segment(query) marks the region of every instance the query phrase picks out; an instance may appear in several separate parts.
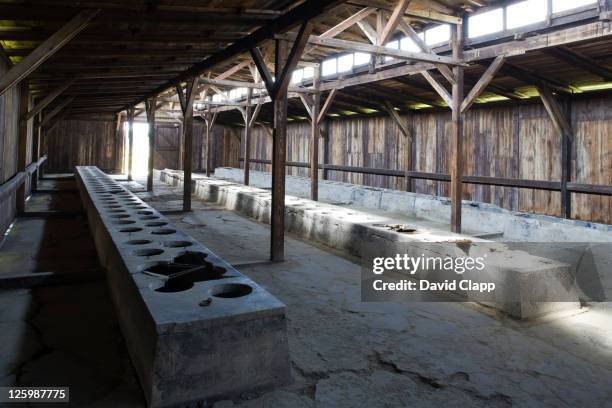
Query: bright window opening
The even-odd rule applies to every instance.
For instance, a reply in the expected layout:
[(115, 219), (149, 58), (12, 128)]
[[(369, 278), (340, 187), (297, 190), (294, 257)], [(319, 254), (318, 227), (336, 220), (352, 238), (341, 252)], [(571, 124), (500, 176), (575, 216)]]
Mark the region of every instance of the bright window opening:
[(444, 43), (449, 41), (451, 36), (450, 29), (450, 24), (442, 24), (444, 25), (439, 25), (429, 29), (425, 31), (425, 41), (427, 45), (432, 45)]
[[(149, 127), (147, 123), (133, 123), (133, 136), (132, 169), (132, 175), (139, 176), (147, 175), (148, 171), (149, 144), (148, 137), (148, 129)], [(126, 153), (124, 159), (124, 167), (127, 174), (128, 168), (129, 142), (127, 137), (128, 133), (128, 123), (124, 123), (125, 144), (124, 149)]]
[(292, 75), (291, 82), (295, 84), (300, 83), (303, 81), (304, 71), (303, 69), (297, 69), (299, 70), (295, 70)]
[(352, 70), (353, 64), (353, 54), (348, 54), (342, 56), (338, 58), (338, 65), (337, 69), (339, 73), (347, 72)]
[[(399, 41), (395, 40), (390, 42), (385, 45), (386, 48), (395, 49), (399, 49)], [(393, 57), (387, 56), (386, 58), (385, 56), (385, 61), (389, 61), (393, 59)]]
[(422, 52), (422, 51), (419, 47), (411, 38), (406, 37), (401, 40), (400, 45), (401, 50), (407, 51), (410, 52)]
[(303, 79), (305, 80), (310, 79), (314, 77), (314, 68), (312, 67), (305, 67), (303, 70)]
[(355, 52), (354, 57), (354, 65), (356, 66), (360, 66), (370, 64), (371, 60), (371, 55), (366, 53)]
[(337, 61), (336, 57), (331, 59), (323, 61), (322, 68), (322, 76), (331, 76), (336, 74), (337, 72)]
[(553, 0), (552, 7), (552, 12), (557, 13), (588, 5), (593, 5), (597, 4), (597, 0)]
[(473, 38), (502, 31), (504, 26), (504, 17), (503, 8), (500, 8), (468, 17), (468, 34), (469, 38)]
[(511, 5), (507, 7), (507, 28), (510, 29), (516, 28), (544, 21), (546, 20), (548, 8), (547, 4), (547, 0), (527, 0), (522, 2)]

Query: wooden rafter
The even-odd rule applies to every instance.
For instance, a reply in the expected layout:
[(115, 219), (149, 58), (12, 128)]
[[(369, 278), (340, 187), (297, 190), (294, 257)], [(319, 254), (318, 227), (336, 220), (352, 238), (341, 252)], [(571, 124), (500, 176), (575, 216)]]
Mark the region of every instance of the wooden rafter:
[(27, 121), (32, 118), (39, 113), (54, 100), (76, 82), (78, 78), (72, 78), (62, 84), (54, 89), (50, 92), (28, 112), (23, 119)]
[(405, 122), (398, 113), (393, 105), (389, 101), (385, 101), (384, 105), (385, 109), (397, 125), (401, 133), (410, 140), (412, 140), (412, 135)]
[(497, 57), (491, 64), (483, 74), (481, 78), (471, 90), (469, 94), (466, 96), (461, 105), (461, 111), (464, 112), (471, 107), (471, 106), (486, 88), (492, 80), (496, 74), (505, 62), (506, 57), (502, 55)]
[[(354, 52), (360, 52), (378, 55), (388, 56), (400, 59), (412, 61), (433, 63), (437, 64), (458, 65), (467, 65), (463, 61), (459, 61), (449, 57), (417, 52), (412, 52), (396, 49), (387, 48), (387, 47), (331, 38), (323, 38), (320, 36), (310, 36), (308, 42), (312, 44)], [(294, 38), (292, 34), (276, 35), (276, 38), (290, 40)]]
[(330, 108), (337, 93), (337, 89), (332, 89), (328, 95), (326, 100), (324, 104), (321, 109), (317, 118), (317, 123), (320, 124), (325, 117)]
[(398, 0), (396, 5), (390, 17), (377, 40), (377, 46), (383, 46), (395, 31), (399, 22), (403, 17), (404, 13), (409, 5), (411, 0)]
[(76, 98), (72, 96), (67, 98), (59, 104), (56, 106), (49, 112), (45, 114), (43, 120), (38, 125), (39, 127), (43, 127), (44, 128), (47, 123), (55, 116), (59, 113), (73, 101)]
[(10, 69), (0, 80), (0, 95), (2, 95), (11, 87), (18, 83), (26, 77), (44, 62), (58, 51), (87, 26), (92, 19), (98, 14), (99, 10), (83, 10), (34, 50), (18, 64)]
[(451, 108), (453, 103), (451, 96), (444, 86), (437, 81), (428, 71), (422, 71), (421, 73), (425, 79), (429, 82), (434, 89), (446, 103)]

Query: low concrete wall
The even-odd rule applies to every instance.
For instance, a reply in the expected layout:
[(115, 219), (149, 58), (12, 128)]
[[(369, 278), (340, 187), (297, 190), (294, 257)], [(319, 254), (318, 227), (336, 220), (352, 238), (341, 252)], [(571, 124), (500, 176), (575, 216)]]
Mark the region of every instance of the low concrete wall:
[[(455, 243), (470, 243), (470, 255), (480, 256), (483, 252), (491, 252), (491, 246), (496, 245), (487, 262), (487, 274), (470, 276), (471, 279), (479, 280), (485, 277), (503, 290), (498, 291), (499, 296), (491, 301), (483, 302), (519, 319), (531, 319), (555, 312), (579, 309), (578, 295), (572, 283), (574, 279), (569, 265), (529, 254), (523, 251), (514, 251), (501, 244), (429, 227), (416, 226), (416, 231), (406, 234), (395, 232), (386, 226), (398, 221), (386, 215), (377, 215), (335, 205), (303, 199), (293, 196), (286, 196), (285, 223), (286, 230), (300, 236), (361, 257), (374, 246), (382, 252), (397, 253), (399, 247), (416, 257), (431, 250), (431, 244), (444, 244), (437, 251), (445, 251), (444, 256), (454, 256)], [(199, 177), (195, 182), (194, 195), (265, 223), (270, 223), (271, 192), (222, 180)], [(155, 175), (165, 182), (177, 186), (182, 185), (182, 172), (172, 171), (161, 171)], [(537, 299), (549, 299), (551, 294), (568, 301), (542, 302)], [(441, 278), (432, 274), (432, 279)], [(509, 261), (515, 255), (516, 261)], [(476, 301), (475, 297), (465, 299)]]
[[(612, 225), (564, 219), (543, 215), (512, 212), (490, 204), (464, 201), (462, 208), (462, 221), (465, 228), (503, 233), (503, 241), (558, 242), (612, 242)], [(450, 223), (450, 202), (447, 198), (330, 181), (319, 181), (319, 197), (320, 201), (352, 203), (368, 208), (400, 213), (409, 216)], [(308, 199), (310, 192), (310, 178), (304, 177), (286, 176), (286, 193)], [(231, 168), (216, 168), (214, 177), (242, 183), (244, 173), (243, 169)], [(271, 188), (271, 173), (250, 170), (250, 185), (254, 187)]]
[(190, 404), (206, 406), (210, 401), (286, 384), (290, 377), (285, 311), (285, 305), (198, 242), (181, 231), (162, 215), (95, 167), (77, 167), (77, 182), (101, 263), (106, 269), (110, 295), (132, 360), (149, 406), (156, 407)]

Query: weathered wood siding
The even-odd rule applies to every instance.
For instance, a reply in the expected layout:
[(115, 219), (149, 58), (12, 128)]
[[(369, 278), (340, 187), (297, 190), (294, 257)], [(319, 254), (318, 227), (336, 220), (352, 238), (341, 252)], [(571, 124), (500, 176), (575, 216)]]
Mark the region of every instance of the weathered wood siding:
[[(18, 144), (19, 132), (19, 101), (20, 97), (19, 86), (10, 89), (0, 97), (0, 186), (8, 180), (15, 176), (17, 172)], [(16, 210), (15, 191), (0, 201), (0, 237), (13, 220), (15, 216)], [(8, 71), (9, 67), (4, 59), (0, 57), (0, 77)]]
[[(8, 90), (4, 95), (0, 96), (0, 184), (14, 176), (17, 171), (18, 138), (19, 116), (18, 118), (19, 108), (19, 87), (17, 86)], [(3, 75), (9, 69), (0, 57), (0, 75)]]
[(54, 129), (43, 138), (43, 150), (48, 156), (45, 173), (54, 173), (73, 172), (76, 165), (90, 165), (97, 166), (104, 171), (111, 172), (116, 172), (118, 144), (116, 138), (116, 121), (87, 120), (62, 120)]
[[(465, 139), (464, 145), (465, 175), (490, 176), (536, 180), (561, 181), (561, 142), (542, 104), (529, 105), (494, 107), (474, 107), (466, 114), (464, 123)], [(323, 162), (324, 146), (326, 142), (329, 153), (328, 163), (332, 164), (405, 170), (409, 164), (407, 153), (407, 140), (390, 117), (362, 118), (328, 120), (323, 126), (328, 138), (321, 141), (320, 162)], [(612, 185), (612, 96), (599, 96), (586, 100), (572, 102), (572, 123), (575, 133), (572, 182)], [(449, 173), (451, 116), (449, 112), (420, 111), (404, 117), (414, 135), (413, 170), (426, 172)], [(464, 199), (490, 203), (515, 211), (560, 215), (560, 193), (534, 190), (489, 186), (464, 185)], [(612, 223), (612, 197), (572, 194), (573, 218)], [(289, 123), (287, 134), (288, 153), (287, 160), (307, 162), (309, 154), (309, 123)], [(329, 171), (329, 179), (386, 188), (404, 189), (402, 178)], [(252, 134), (252, 158), (271, 159), (271, 138), (263, 127), (254, 127)], [(419, 193), (449, 196), (449, 183), (423, 180), (414, 180), (415, 191)], [(308, 175), (308, 168), (288, 168), (287, 173), (294, 175)], [(270, 166), (252, 163), (252, 169), (270, 171)]]

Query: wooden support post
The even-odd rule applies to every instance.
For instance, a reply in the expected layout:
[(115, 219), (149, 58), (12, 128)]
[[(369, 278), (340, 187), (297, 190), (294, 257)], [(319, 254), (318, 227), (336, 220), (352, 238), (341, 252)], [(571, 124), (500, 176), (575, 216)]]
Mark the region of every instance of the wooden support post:
[(127, 177), (128, 181), (132, 181), (133, 177), (132, 173), (133, 167), (133, 136), (134, 114), (134, 108), (130, 107), (127, 111), (128, 127), (127, 132), (128, 130), (128, 170), (127, 168), (128, 175)]
[[(451, 171), (451, 230), (457, 233), (461, 233), (462, 185), (463, 159), (463, 116), (460, 108), (464, 98), (464, 68), (461, 66), (454, 66), (453, 71), (455, 82), (452, 86), (452, 116)], [(462, 23), (452, 27), (452, 42), (453, 58), (458, 59), (462, 59), (463, 50), (464, 28)]]
[(191, 210), (192, 177), (193, 145), (193, 105), (198, 83), (198, 76), (188, 79), (184, 93), (181, 87), (177, 85), (177, 92), (180, 101), (184, 119), (183, 124), (184, 143), (183, 156), (183, 211), (187, 212)]
[[(272, 159), (272, 197), (271, 220), (271, 234), (270, 257), (272, 261), (284, 261), (284, 223), (285, 201), (285, 175), (286, 153), (286, 133), (288, 102), (286, 88), (279, 88), (274, 94), (274, 121), (273, 136)], [(283, 67), (287, 66), (288, 48), (287, 41), (276, 39), (275, 65), (277, 79), (282, 73)]]
[[(568, 185), (571, 181), (572, 167), (572, 147), (573, 135), (565, 131), (562, 136), (561, 168), (562, 172), (561, 177), (561, 209), (563, 217), (570, 220), (572, 217), (572, 198), (571, 191), (568, 190)], [(568, 117), (572, 117), (569, 114)]]
[(275, 39), (275, 81), (271, 80), (272, 76), (268, 70), (261, 54), (257, 48), (250, 50), (255, 64), (265, 84), (274, 105), (274, 120), (272, 162), (272, 195), (270, 260), (275, 261), (284, 261), (284, 224), (285, 202), (285, 175), (286, 153), (286, 133), (288, 102), (287, 96), (290, 77), (302, 54), (312, 30), (312, 25), (307, 21), (303, 21), (290, 52), (286, 39)]
[(311, 129), (310, 152), (310, 166), (311, 188), (311, 200), (318, 201), (318, 195), (319, 173), (318, 165), (319, 157), (319, 148), (320, 126), (318, 118), (319, 117), (320, 101), (320, 76), (321, 72), (320, 65), (314, 69), (313, 86), (315, 90), (314, 94), (312, 95), (311, 118)]
[(149, 153), (148, 162), (147, 185), (147, 191), (153, 191), (153, 174), (154, 166), (155, 144), (155, 118), (157, 98), (153, 97), (145, 101), (147, 119), (148, 123), (148, 131)]
[[(12, 68), (0, 80), (0, 96), (4, 94), (9, 88), (17, 84), (25, 78), (39, 66), (58, 51), (88, 25), (91, 20), (98, 14), (99, 10), (83, 10), (29, 54), (20, 62)], [(28, 115), (26, 110), (21, 117)]]
[[(40, 132), (39, 141), (39, 155), (43, 153), (44, 149), (44, 142), (45, 138), (48, 133), (49, 132), (46, 132), (44, 128), (40, 127), (39, 128)], [(44, 175), (44, 168), (46, 164), (46, 160), (39, 168), (37, 172), (38, 174), (38, 178), (39, 180), (43, 179)], [(43, 114), (42, 112), (38, 114), (39, 121), (43, 120), (42, 119)]]
[(571, 191), (568, 190), (567, 185), (571, 180), (572, 165), (571, 158), (573, 135), (573, 130), (570, 119), (569, 109), (564, 109), (561, 105), (555, 98), (550, 88), (545, 84), (538, 84), (538, 91), (546, 109), (552, 121), (555, 128), (560, 136), (561, 144), (561, 210), (563, 218), (571, 218), (572, 213), (571, 202)]
[[(42, 131), (42, 127), (38, 127), (37, 129), (33, 129), (32, 156), (32, 162), (38, 161), (40, 157), (40, 147)], [(39, 167), (33, 173), (31, 179), (31, 191), (36, 191), (37, 189), (39, 173)]]
[(212, 172), (212, 163), (213, 159), (212, 148), (212, 130), (217, 117), (217, 112), (213, 113), (207, 112), (205, 117), (206, 125), (206, 146), (207, 144), (206, 152), (207, 156), (206, 161), (206, 173), (207, 177), (210, 177)]
[[(17, 168), (17, 172), (24, 172), (27, 165), (27, 155), (28, 131), (27, 120), (20, 120), (18, 128), (18, 145)], [(19, 107), (19, 117), (24, 118), (30, 108), (29, 104), (30, 100), (29, 91), (29, 85), (27, 81), (23, 81), (20, 88)], [(26, 189), (27, 181), (24, 181), (17, 190), (16, 195), (16, 209), (18, 214), (21, 214), (25, 212)]]
[(206, 176), (209, 177), (211, 176), (211, 156), (212, 158), (211, 151), (211, 126), (210, 121), (212, 116), (210, 113), (206, 113), (207, 119), (205, 120), (206, 142)]
[(251, 104), (252, 90), (250, 87), (247, 91), (247, 99), (246, 97), (247, 105), (245, 108), (244, 117), (245, 126), (244, 133), (244, 184), (249, 186), (250, 158), (250, 148), (251, 140), (250, 142), (251, 124), (251, 113), (252, 109)]

